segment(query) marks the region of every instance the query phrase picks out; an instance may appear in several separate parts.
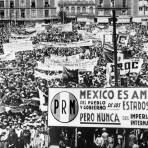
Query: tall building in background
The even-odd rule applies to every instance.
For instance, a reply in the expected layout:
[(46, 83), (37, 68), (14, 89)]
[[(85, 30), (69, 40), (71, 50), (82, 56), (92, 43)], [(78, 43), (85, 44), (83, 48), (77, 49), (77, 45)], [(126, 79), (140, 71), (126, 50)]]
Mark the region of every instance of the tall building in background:
[(133, 22), (135, 22), (148, 21), (148, 0), (131, 0), (131, 14), (133, 18)]
[(69, 18), (73, 18), (75, 19), (79, 22), (94, 22), (95, 15), (96, 11), (95, 0), (60, 0), (58, 3), (58, 5), (59, 9), (64, 10)]
[(130, 23), (131, 19), (131, 0), (96, 0), (96, 22), (101, 23), (103, 22), (106, 23), (108, 22), (108, 17), (109, 19), (112, 15), (112, 10), (109, 8), (115, 8), (116, 10), (116, 14), (118, 18), (117, 24), (118, 23)]
[(36, 22), (49, 21), (52, 19), (56, 18), (56, 13), (55, 0), (0, 0), (0, 19), (4, 21), (10, 21), (15, 20), (19, 22), (25, 22), (34, 21)]

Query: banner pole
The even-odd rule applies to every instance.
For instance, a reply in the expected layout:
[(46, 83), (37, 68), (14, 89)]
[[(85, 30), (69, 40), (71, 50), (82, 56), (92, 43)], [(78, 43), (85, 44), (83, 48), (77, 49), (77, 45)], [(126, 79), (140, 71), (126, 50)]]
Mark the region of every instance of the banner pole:
[(75, 128), (75, 148), (77, 148), (77, 128)]

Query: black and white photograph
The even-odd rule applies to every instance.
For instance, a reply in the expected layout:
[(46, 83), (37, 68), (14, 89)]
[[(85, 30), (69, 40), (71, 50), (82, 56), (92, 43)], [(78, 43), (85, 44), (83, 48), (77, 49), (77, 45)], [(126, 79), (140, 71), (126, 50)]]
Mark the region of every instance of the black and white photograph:
[(0, 0), (0, 148), (148, 148), (148, 46), (148, 0)]

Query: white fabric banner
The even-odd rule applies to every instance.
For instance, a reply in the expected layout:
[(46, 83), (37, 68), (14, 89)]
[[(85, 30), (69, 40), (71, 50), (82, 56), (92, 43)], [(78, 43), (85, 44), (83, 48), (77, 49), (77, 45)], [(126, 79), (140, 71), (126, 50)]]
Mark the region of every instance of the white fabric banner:
[(80, 57), (79, 59), (80, 55), (80, 54), (73, 55), (71, 56), (66, 56), (68, 57), (64, 56), (59, 56), (52, 54), (51, 53), (50, 58), (51, 60), (56, 61), (62, 62), (65, 61), (74, 61), (72, 62), (77, 61), (80, 59)]
[(0, 55), (0, 61), (8, 61), (15, 60), (16, 59), (15, 54), (14, 52), (10, 53), (12, 52), (8, 53), (7, 53), (3, 55)]
[(70, 43), (59, 43), (45, 42), (40, 42), (41, 45), (44, 45), (48, 47), (63, 48), (68, 48), (72, 47), (70, 48), (74, 47), (72, 48), (76, 47), (91, 46), (93, 45), (92, 40), (88, 40), (86, 41), (82, 41)]
[(6, 53), (10, 52), (10, 51), (15, 53), (19, 51), (24, 51), (33, 50), (33, 46), (31, 41), (23, 41), (21, 42), (15, 42), (3, 44), (4, 53)]
[(61, 62), (57, 61), (52, 61), (54, 60), (48, 59), (46, 57), (44, 64), (40, 62), (38, 62), (38, 66), (37, 68), (41, 70), (57, 71), (63, 71), (63, 67), (67, 67), (69, 69), (73, 70), (78, 69), (82, 71), (92, 71), (93, 73), (94, 69), (94, 68), (97, 64), (98, 58), (96, 58), (89, 60), (91, 59), (80, 60), (75, 62), (69, 61), (65, 61)]

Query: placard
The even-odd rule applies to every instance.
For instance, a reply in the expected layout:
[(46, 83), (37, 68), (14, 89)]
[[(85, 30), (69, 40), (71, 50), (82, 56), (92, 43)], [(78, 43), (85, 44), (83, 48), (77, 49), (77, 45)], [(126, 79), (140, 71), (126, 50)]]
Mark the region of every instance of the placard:
[(106, 88), (100, 89), (102, 88), (59, 88), (53, 89), (55, 88), (49, 88), (49, 93), (48, 116), (48, 126), (81, 127), (103, 127), (126, 128), (147, 128), (148, 124), (148, 116), (147, 112), (148, 108), (148, 88)]

